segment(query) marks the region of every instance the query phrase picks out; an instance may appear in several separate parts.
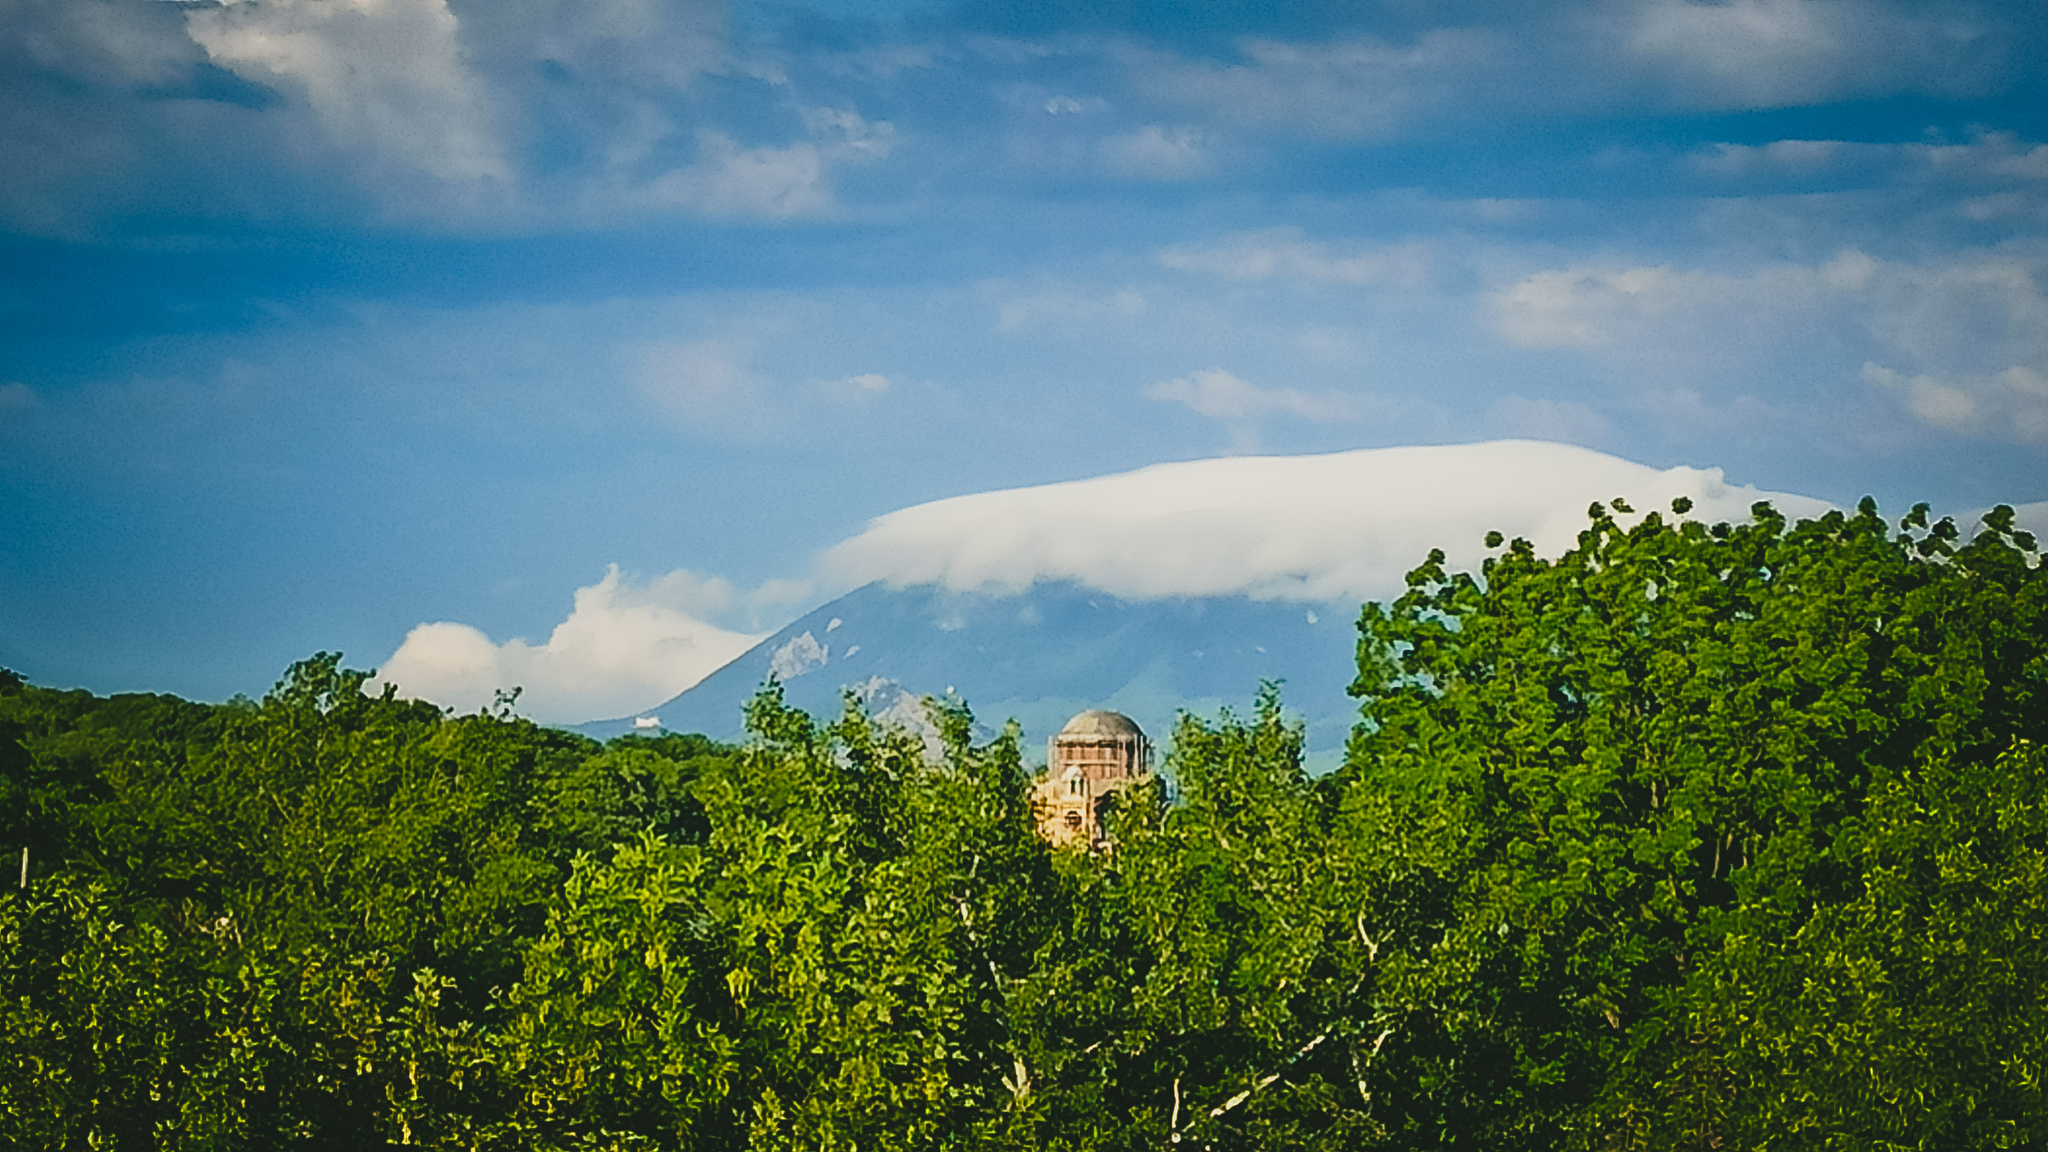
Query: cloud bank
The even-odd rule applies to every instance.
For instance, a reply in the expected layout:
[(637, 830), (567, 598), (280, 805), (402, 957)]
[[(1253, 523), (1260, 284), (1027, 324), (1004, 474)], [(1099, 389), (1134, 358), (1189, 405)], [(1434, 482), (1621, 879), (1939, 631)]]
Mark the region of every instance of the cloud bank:
[(820, 569), (839, 583), (941, 584), (957, 590), (1021, 588), (1041, 580), (1072, 580), (1132, 599), (1230, 594), (1320, 602), (1387, 596), (1432, 547), (1442, 547), (1455, 565), (1476, 566), (1488, 530), (1529, 538), (1546, 555), (1564, 551), (1584, 526), (1588, 504), (1622, 496), (1640, 511), (1666, 508), (1677, 495), (1694, 501), (1691, 517), (1707, 521), (1742, 520), (1754, 502), (1767, 499), (1793, 518), (1819, 514), (1831, 506), (1807, 497), (1726, 483), (1720, 470), (1679, 467), (1662, 471), (1583, 448), (1531, 440), (1453, 446), (1371, 449), (1312, 456), (1223, 458), (1161, 465), (1099, 478), (956, 497), (890, 513), (823, 555)]
[[(753, 19), (722, 0), (227, 0), (170, 5), (131, 0), (7, 0), (0, 28), (0, 70), (11, 82), (0, 144), (29, 158), (0, 175), (0, 221), (61, 233), (186, 214), (256, 223), (391, 224), (436, 231), (614, 228), (681, 218), (743, 224), (925, 210), (939, 197), (1107, 181), (1136, 196), (1147, 182), (1349, 195), (1353, 169), (1311, 157), (1344, 144), (1435, 140), (1515, 123), (1542, 137), (1547, 117), (1580, 123), (1660, 113), (1792, 107), (1916, 94), (1942, 101), (2000, 96), (2039, 72), (2041, 25), (2026, 5), (1912, 0), (1576, 0), (1550, 5), (1219, 6), (1191, 39), (1172, 5), (1140, 4), (1037, 37), (991, 36), (972, 6), (905, 24), (888, 8), (843, 11), (833, 37)], [(1970, 209), (1990, 216), (2039, 211), (2026, 194), (2000, 191)]]
[(378, 692), (385, 683), (397, 685), (400, 695), (466, 711), (487, 706), (499, 689), (522, 688), (518, 710), (542, 723), (570, 723), (627, 713), (678, 694), (759, 642), (762, 636), (730, 631), (699, 618), (730, 608), (737, 596), (728, 582), (679, 570), (643, 586), (628, 585), (615, 564), (598, 583), (576, 590), (573, 611), (539, 646), (518, 637), (499, 645), (473, 626), (449, 622), (424, 623), (411, 630), (368, 688)]
[[(1752, 504), (1766, 499), (1792, 519), (1821, 515), (1833, 506), (1815, 498), (1727, 483), (1720, 468), (1654, 468), (1581, 447), (1541, 441), (1507, 440), (1463, 445), (1384, 448), (1292, 457), (1227, 457), (1159, 465), (1098, 478), (973, 494), (891, 512), (820, 555), (811, 578), (740, 592), (725, 580), (680, 570), (645, 584), (630, 584), (613, 565), (599, 582), (576, 591), (574, 611), (539, 645), (518, 638), (499, 644), (469, 625), (441, 621), (415, 626), (370, 687), (395, 682), (402, 694), (468, 710), (488, 705), (497, 689), (523, 686), (520, 709), (537, 720), (561, 724), (629, 714), (684, 691), (764, 638), (706, 622), (739, 613), (755, 627), (788, 618), (789, 609), (873, 581), (999, 594), (1044, 581), (1072, 581), (1129, 599), (1243, 595), (1318, 604), (1388, 597), (1432, 548), (1443, 548), (1454, 567), (1475, 569), (1488, 551), (1482, 541), (1489, 530), (1527, 538), (1546, 556), (1573, 546), (1591, 502), (1625, 498), (1640, 514), (1667, 510), (1676, 496), (1694, 501), (1687, 518), (1707, 522), (1747, 520)], [(825, 663), (831, 639), (806, 632), (773, 654), (776, 673), (791, 679)], [(2048, 502), (2018, 508), (2018, 523), (2048, 535)]]

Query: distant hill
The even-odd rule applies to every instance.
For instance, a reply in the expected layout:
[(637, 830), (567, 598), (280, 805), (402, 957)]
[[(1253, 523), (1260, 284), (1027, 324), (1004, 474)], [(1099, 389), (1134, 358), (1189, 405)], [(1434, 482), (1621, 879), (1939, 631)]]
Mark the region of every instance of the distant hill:
[[(692, 688), (640, 716), (660, 718), (662, 729), (734, 740), (743, 734), (743, 707), (772, 671), (781, 678), (789, 702), (823, 718), (837, 715), (845, 689), (856, 689), (877, 713), (901, 707), (903, 698), (956, 692), (990, 730), (1013, 718), (1024, 727), (1027, 759), (1042, 759), (1045, 739), (1072, 715), (1087, 708), (1110, 708), (1129, 715), (1163, 746), (1178, 708), (1211, 715), (1221, 706), (1247, 712), (1261, 679), (1282, 680), (1288, 711), (1306, 720), (1313, 767), (1334, 765), (1356, 712), (1346, 690), (1354, 675), (1356, 604), (1318, 605), (1233, 596), (1127, 601), (1072, 582), (1042, 582), (1008, 595), (950, 591), (933, 584), (894, 588), (877, 581), (825, 605), (779, 631)], [(576, 730), (603, 739), (632, 730), (635, 717), (581, 724)]]

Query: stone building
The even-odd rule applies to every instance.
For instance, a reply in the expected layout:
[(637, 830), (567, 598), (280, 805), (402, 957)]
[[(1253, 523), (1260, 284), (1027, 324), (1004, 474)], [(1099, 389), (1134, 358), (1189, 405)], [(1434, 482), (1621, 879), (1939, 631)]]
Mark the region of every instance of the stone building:
[(1104, 845), (1104, 822), (1115, 795), (1150, 777), (1152, 746), (1143, 732), (1130, 718), (1115, 712), (1090, 710), (1073, 717), (1049, 742), (1046, 773), (1033, 787), (1032, 803), (1040, 834), (1055, 845), (1081, 843), (1095, 848)]

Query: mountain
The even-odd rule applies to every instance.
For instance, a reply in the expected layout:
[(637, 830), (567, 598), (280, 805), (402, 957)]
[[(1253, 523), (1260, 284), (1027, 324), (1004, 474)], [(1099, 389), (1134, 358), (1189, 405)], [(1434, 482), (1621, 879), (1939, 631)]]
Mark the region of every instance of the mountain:
[[(1163, 748), (1177, 708), (1208, 716), (1224, 705), (1246, 714), (1262, 679), (1281, 680), (1288, 712), (1307, 721), (1312, 765), (1334, 765), (1356, 713), (1346, 691), (1355, 674), (1355, 604), (1325, 605), (1230, 596), (1127, 600), (1072, 582), (1040, 582), (1013, 594), (950, 591), (934, 583), (896, 588), (879, 581), (857, 589), (792, 623), (677, 697), (643, 713), (669, 731), (698, 732), (729, 741), (743, 736), (743, 707), (773, 671), (790, 703), (824, 719), (838, 715), (844, 690), (855, 690), (873, 711), (909, 719), (906, 698), (956, 693), (988, 729), (1014, 718), (1023, 726), (1028, 757), (1042, 756), (1043, 742), (1071, 716), (1090, 707), (1127, 713)], [(636, 717), (582, 724), (577, 730), (602, 739), (634, 730)]]

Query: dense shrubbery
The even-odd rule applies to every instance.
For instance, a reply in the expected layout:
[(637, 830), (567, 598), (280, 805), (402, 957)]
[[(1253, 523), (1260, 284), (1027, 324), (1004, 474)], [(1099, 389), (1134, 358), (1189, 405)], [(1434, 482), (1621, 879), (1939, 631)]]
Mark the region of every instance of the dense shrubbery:
[(1343, 770), (1312, 780), (1271, 690), (1251, 718), (1182, 719), (1169, 764), (1179, 795), (1124, 805), (1111, 856), (1053, 853), (1033, 837), (1016, 738), (973, 744), (965, 712), (943, 711), (944, 756), (851, 710), (827, 725), (760, 696), (745, 750), (678, 736), (596, 743), (502, 715), (458, 716), (360, 691), (365, 678), (326, 654), (300, 664), (260, 703), (93, 696), (0, 682), (0, 849), (29, 848), (33, 882), (0, 897), (0, 1143), (23, 1148), (1087, 1148), (1919, 1148), (2043, 1146), (2048, 1124), (2048, 575), (2001, 515), (1971, 543), (1917, 513), (1898, 537), (1870, 509), (1789, 527), (1766, 508), (1741, 528), (1595, 518), (1574, 552), (1552, 562), (1510, 543), (1474, 578), (1426, 562), (1400, 600), (1362, 613), (1359, 726)]

